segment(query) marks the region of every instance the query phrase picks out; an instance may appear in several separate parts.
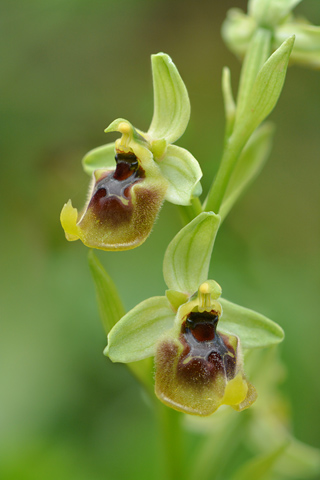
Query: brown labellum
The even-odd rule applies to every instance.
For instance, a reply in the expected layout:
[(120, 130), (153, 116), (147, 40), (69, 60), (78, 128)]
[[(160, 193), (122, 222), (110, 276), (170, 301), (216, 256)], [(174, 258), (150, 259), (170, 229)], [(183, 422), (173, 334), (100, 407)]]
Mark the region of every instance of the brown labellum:
[(146, 239), (150, 232), (164, 198), (167, 185), (156, 178), (151, 178), (139, 164), (138, 159), (134, 153), (119, 152), (116, 156), (116, 169), (102, 173), (95, 184), (86, 210), (78, 225), (81, 233), (81, 239), (87, 246), (109, 250), (123, 250), (133, 248), (141, 244)]
[[(155, 391), (159, 399), (171, 407), (184, 412), (204, 416), (212, 414), (221, 404), (227, 404), (239, 410), (250, 405), (245, 401), (249, 385), (242, 372), (241, 356), (238, 350), (239, 342), (238, 338), (232, 335), (227, 335), (217, 332), (217, 326), (219, 318), (218, 313), (212, 310), (211, 312), (191, 312), (182, 320), (180, 333), (177, 339), (169, 335), (158, 344), (156, 356), (156, 382)], [(254, 390), (250, 385), (250, 403), (256, 398), (251, 394)]]

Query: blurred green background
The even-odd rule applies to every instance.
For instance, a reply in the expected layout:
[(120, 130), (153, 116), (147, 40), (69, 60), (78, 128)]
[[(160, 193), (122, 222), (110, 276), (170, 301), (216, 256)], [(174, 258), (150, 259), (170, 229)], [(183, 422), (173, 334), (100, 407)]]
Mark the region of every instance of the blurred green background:
[[(145, 406), (138, 387), (123, 366), (111, 364), (102, 354), (106, 341), (98, 316), (93, 285), (87, 263), (87, 249), (80, 242), (68, 243), (59, 222), (60, 209), (69, 198), (80, 209), (86, 197), (88, 179), (81, 169), (80, 160), (89, 149), (113, 140), (102, 131), (116, 117), (125, 117), (142, 130), (148, 129), (153, 110), (150, 54), (164, 51), (172, 56), (189, 90), (192, 112), (188, 129), (178, 144), (189, 149), (201, 163), (205, 177), (203, 183), (205, 192), (217, 167), (222, 148), (224, 121), (220, 82), (222, 66), (229, 65), (235, 87), (241, 65), (225, 47), (220, 35), (220, 27), (228, 9), (234, 7), (247, 8), (244, 1), (105, 0), (3, 0), (1, 8), (1, 204), (1, 324), (0, 347), (1, 388), (0, 431), (0, 477), (6, 480), (97, 479), (152, 478), (158, 442), (151, 413)], [(284, 90), (272, 118), (277, 127), (273, 152), (261, 176), (229, 215), (216, 241), (211, 274), (222, 286), (226, 298), (262, 312), (281, 324), (287, 333), (280, 352), (289, 372), (282, 389), (290, 397), (295, 435), (303, 441), (320, 448), (319, 411), (319, 249), (320, 72), (290, 67)], [(144, 245), (133, 251), (117, 253), (99, 253), (99, 257), (115, 281), (128, 309), (149, 296), (163, 294), (165, 287), (161, 271), (165, 248), (179, 228), (179, 218), (174, 206), (166, 204), (150, 237)], [(320, 24), (320, 2), (306, 0), (296, 9), (315, 24)]]

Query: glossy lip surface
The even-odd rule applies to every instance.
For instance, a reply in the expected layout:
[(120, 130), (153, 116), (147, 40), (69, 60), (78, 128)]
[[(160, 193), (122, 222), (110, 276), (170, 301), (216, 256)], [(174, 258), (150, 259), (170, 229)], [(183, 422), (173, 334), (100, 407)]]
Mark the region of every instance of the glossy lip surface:
[(96, 218), (101, 222), (110, 222), (113, 226), (121, 224), (130, 220), (132, 213), (132, 203), (130, 193), (132, 186), (144, 179), (144, 172), (139, 166), (137, 158), (133, 153), (119, 153), (116, 156), (117, 167), (113, 172), (107, 174), (98, 180), (94, 188), (92, 196), (88, 206), (88, 210), (92, 210)]
[(182, 325), (182, 331), (179, 339), (184, 348), (179, 360), (177, 367), (177, 374), (182, 381), (190, 384), (207, 385), (213, 381), (219, 373), (225, 375), (227, 379), (233, 378), (235, 374), (236, 362), (235, 351), (228, 341), (228, 337), (216, 331), (218, 319), (215, 311), (210, 312), (193, 312), (189, 314), (186, 320)]

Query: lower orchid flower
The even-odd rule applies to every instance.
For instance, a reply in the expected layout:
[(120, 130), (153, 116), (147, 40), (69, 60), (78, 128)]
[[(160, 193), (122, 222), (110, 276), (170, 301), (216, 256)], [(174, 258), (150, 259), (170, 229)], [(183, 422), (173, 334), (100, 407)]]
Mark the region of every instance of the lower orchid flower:
[(155, 391), (158, 398), (171, 407), (192, 414), (209, 415), (215, 412), (220, 405), (230, 405), (235, 409), (240, 411), (250, 406), (256, 400), (256, 390), (246, 378), (243, 371), (243, 358), (239, 338), (235, 335), (228, 335), (217, 331), (219, 320), (222, 314), (221, 304), (215, 299), (222, 291), (216, 282), (208, 281), (200, 285), (196, 299), (181, 306), (175, 318), (173, 329), (165, 333), (157, 345), (155, 360), (156, 366), (156, 377)]
[(221, 298), (221, 287), (217, 282), (207, 279), (212, 249), (220, 221), (220, 216), (210, 212), (201, 214), (180, 231), (169, 245), (164, 258), (164, 277), (168, 287), (165, 296), (153, 297), (140, 303), (118, 321), (108, 334), (108, 345), (104, 353), (113, 361), (128, 363), (137, 361), (151, 356), (155, 356), (155, 393), (160, 400), (172, 408), (186, 413), (204, 416), (211, 415), (223, 404), (228, 405), (239, 411), (248, 407), (256, 400), (256, 391), (244, 374), (242, 350), (270, 346), (283, 340), (283, 330), (277, 324), (260, 314)]

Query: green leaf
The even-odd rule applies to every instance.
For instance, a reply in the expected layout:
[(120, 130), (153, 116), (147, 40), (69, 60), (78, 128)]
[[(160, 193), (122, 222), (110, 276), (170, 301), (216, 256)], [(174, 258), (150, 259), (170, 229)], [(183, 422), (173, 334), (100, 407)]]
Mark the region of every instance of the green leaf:
[(256, 130), (251, 137), (243, 151), (235, 167), (229, 182), (219, 213), (223, 221), (240, 196), (258, 175), (263, 167), (269, 155), (271, 150), (274, 131), (274, 126), (270, 123), (266, 123)]
[(279, 459), (284, 453), (288, 446), (288, 442), (286, 442), (281, 445), (275, 449), (270, 452), (257, 456), (251, 459), (241, 466), (236, 473), (232, 476), (232, 480), (245, 480), (249, 479), (260, 480), (266, 480), (272, 478), (269, 475), (272, 471), (275, 465)]
[(148, 132), (152, 138), (157, 139), (165, 138), (168, 143), (174, 143), (184, 132), (190, 119), (190, 104), (187, 90), (176, 67), (169, 56), (163, 53), (159, 53), (151, 56), (152, 65), (154, 96), (154, 112), (152, 121)]
[(276, 26), (282, 20), (293, 10), (293, 8), (301, 2), (301, 0), (250, 0), (248, 3), (248, 12), (250, 16), (254, 17), (259, 24), (268, 28)]
[(242, 348), (248, 349), (271, 346), (277, 344), (283, 340), (284, 336), (283, 330), (279, 325), (260, 314), (254, 311), (230, 302), (224, 299), (220, 298), (219, 301), (223, 309), (223, 313), (219, 321), (218, 330), (224, 333), (237, 335), (240, 339)]
[(90, 175), (97, 169), (106, 168), (115, 168), (116, 165), (115, 160), (115, 143), (110, 143), (105, 145), (98, 147), (88, 152), (85, 156), (82, 161), (83, 168), (86, 173)]
[(203, 212), (182, 229), (174, 238), (170, 243), (165, 254), (163, 266), (164, 278), (167, 285), (171, 290), (178, 290), (184, 293), (193, 294), (198, 288), (200, 284), (207, 280), (211, 254), (216, 234), (218, 230), (220, 222), (220, 217), (212, 212)]
[(190, 205), (191, 200), (194, 191), (199, 181), (202, 176), (202, 172), (198, 162), (189, 151), (180, 147), (173, 145), (169, 145), (165, 155), (158, 163), (158, 165), (163, 175), (167, 180), (169, 185), (166, 194), (165, 199), (170, 202), (179, 205)]
[(107, 334), (125, 313), (125, 311), (116, 287), (112, 279), (107, 273), (91, 249), (88, 256), (89, 265), (95, 286), (100, 316), (105, 330)]
[(245, 103), (245, 107), (239, 116), (237, 115), (234, 128), (234, 136), (237, 131), (237, 137), (241, 137), (249, 138), (252, 133), (271, 112), (275, 106), (280, 95), (284, 82), (287, 68), (294, 41), (294, 35), (285, 41), (269, 58), (265, 63), (259, 72), (254, 83), (249, 96)]
[(236, 120), (235, 121), (236, 125), (239, 117), (246, 114), (253, 86), (257, 78), (258, 73), (268, 58), (271, 52), (271, 38), (272, 36), (271, 31), (263, 28), (258, 28), (255, 32), (248, 46), (248, 49), (245, 56), (241, 73), (237, 98)]
[(134, 362), (154, 355), (155, 351), (155, 346), (160, 336), (166, 331), (172, 328), (175, 315), (166, 297), (152, 297), (140, 303), (126, 314), (114, 327), (108, 335), (108, 345), (104, 352), (113, 362), (120, 362), (125, 363)]
[[(89, 265), (95, 285), (100, 316), (105, 330), (107, 334), (121, 318), (126, 314), (116, 287), (110, 276), (107, 273), (91, 249), (88, 256)], [(149, 392), (152, 388), (152, 367), (149, 363), (149, 359), (145, 359), (128, 365), (127, 366), (140, 383), (141, 382)]]

